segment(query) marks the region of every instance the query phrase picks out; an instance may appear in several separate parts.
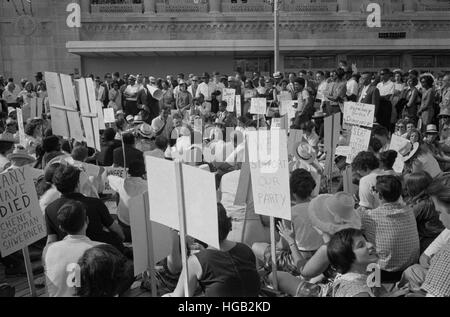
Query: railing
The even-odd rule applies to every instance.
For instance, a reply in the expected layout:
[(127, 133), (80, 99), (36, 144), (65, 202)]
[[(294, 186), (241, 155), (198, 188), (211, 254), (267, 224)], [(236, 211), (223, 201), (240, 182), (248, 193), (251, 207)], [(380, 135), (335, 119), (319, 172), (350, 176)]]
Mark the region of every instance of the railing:
[(222, 12), (270, 12), (272, 11), (272, 7), (269, 3), (262, 0), (249, 0), (245, 3), (243, 3), (239, 0), (232, 4), (230, 0), (225, 0), (221, 2)]
[(91, 13), (111, 14), (134, 13), (144, 13), (144, 5), (142, 4), (124, 3), (120, 4), (91, 4)]
[(165, 13), (172, 12), (176, 13), (178, 12), (182, 13), (183, 12), (208, 12), (208, 1), (202, 0), (167, 0), (169, 1), (160, 2), (156, 3), (156, 11), (159, 13)]

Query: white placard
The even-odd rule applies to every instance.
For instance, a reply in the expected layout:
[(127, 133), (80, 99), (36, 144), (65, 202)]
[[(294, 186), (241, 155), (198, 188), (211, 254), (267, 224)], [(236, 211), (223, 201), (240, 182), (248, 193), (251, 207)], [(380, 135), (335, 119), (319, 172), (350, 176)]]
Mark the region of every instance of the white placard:
[(98, 117), (99, 127), (100, 130), (105, 130), (106, 128), (104, 119), (103, 114), (103, 103), (99, 101), (97, 101), (96, 106), (97, 106), (96, 111)]
[[(409, 140), (397, 135), (392, 135), (391, 138), (389, 150), (394, 150), (398, 152), (403, 148), (410, 142)], [(393, 170), (397, 173), (402, 173), (404, 168), (404, 163), (403, 156), (399, 153), (397, 156), (395, 163), (394, 161)]]
[(235, 112), (234, 107), (235, 109), (236, 90), (234, 89), (224, 88), (223, 90), (222, 97), (222, 101), (225, 101), (227, 104), (227, 111), (230, 112)]
[(251, 104), (250, 113), (253, 114), (261, 115), (265, 115), (267, 110), (267, 103), (266, 98), (252, 98), (251, 100)]
[(104, 122), (107, 123), (115, 123), (115, 119), (114, 110), (113, 108), (105, 108), (104, 110), (103, 108)]
[(241, 96), (240, 95), (236, 95), (235, 97), (236, 111), (236, 116), (238, 117), (242, 116), (241, 100)]
[(346, 163), (350, 164), (354, 161), (353, 160), (357, 155), (358, 154), (363, 151), (367, 151), (369, 146), (371, 135), (371, 131), (367, 129), (358, 127), (359, 126), (353, 126), (352, 128), (352, 132), (350, 140), (350, 153), (347, 157)]
[(248, 132), (250, 172), (251, 176), (253, 197), (256, 214), (291, 220), (291, 206), (289, 182), (289, 177), (286, 133), (280, 130), (274, 130), (270, 131), (264, 130)]
[(371, 128), (373, 127), (375, 111), (375, 105), (351, 102), (344, 102), (344, 123), (350, 125), (362, 126)]

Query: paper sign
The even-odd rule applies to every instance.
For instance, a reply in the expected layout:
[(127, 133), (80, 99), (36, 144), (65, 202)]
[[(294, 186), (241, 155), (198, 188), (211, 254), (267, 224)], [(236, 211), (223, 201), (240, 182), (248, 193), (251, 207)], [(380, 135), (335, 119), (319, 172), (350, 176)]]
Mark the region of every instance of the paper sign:
[(272, 118), (271, 125), (271, 129), (281, 129), (282, 122), (282, 118)]
[(104, 122), (107, 123), (115, 123), (114, 109), (112, 108), (106, 108), (104, 109), (103, 110)]
[(75, 110), (77, 110), (77, 105), (75, 97), (74, 89), (71, 76), (63, 74), (60, 74), (62, 88), (65, 104), (65, 106), (71, 108)]
[(227, 111), (230, 112), (235, 112), (235, 108), (236, 90), (234, 89), (224, 88), (223, 90), (222, 97), (222, 101), (225, 101), (227, 104)]
[[(134, 275), (137, 276), (142, 273), (155, 266), (155, 264), (167, 257), (170, 252), (172, 244), (172, 234), (170, 229), (166, 226), (153, 222), (149, 221), (149, 209), (148, 194), (146, 193), (138, 197), (133, 197), (129, 202), (129, 206), (130, 222), (132, 238), (133, 252)], [(150, 262), (151, 257), (150, 252), (153, 252), (153, 263)]]
[(97, 101), (96, 104), (96, 112), (98, 117), (99, 127), (100, 130), (105, 130), (106, 128), (104, 119), (103, 114), (103, 104), (101, 101)]
[(49, 101), (50, 105), (54, 105), (63, 106), (65, 105), (59, 76), (57, 73), (49, 72), (45, 72), (45, 78)]
[(85, 79), (76, 80), (77, 86), (78, 84), (79, 99), (81, 114), (82, 118), (83, 128), (85, 134), (87, 146), (91, 148), (95, 148), (95, 140), (92, 121), (89, 117), (84, 116), (84, 114), (90, 113), (89, 103), (87, 94), (87, 90), (86, 86)]
[(76, 140), (77, 141), (83, 142), (84, 140), (79, 113), (75, 111), (67, 111), (66, 113), (69, 125), (70, 137)]
[[(86, 78), (86, 83), (87, 93), (89, 104), (90, 113), (92, 114), (96, 114), (97, 112), (97, 108), (95, 94), (95, 86), (93, 80), (90, 78)], [(99, 120), (98, 116), (96, 117), (92, 117), (91, 119), (93, 127), (93, 131), (95, 144), (95, 148), (100, 151), (101, 151), (100, 140), (100, 127)]]
[(347, 158), (347, 163), (350, 164), (354, 161), (353, 160), (357, 155), (358, 154), (363, 151), (367, 151), (369, 146), (371, 134), (371, 131), (367, 129), (358, 127), (357, 126), (353, 126), (350, 141), (350, 147), (351, 149), (350, 154)]
[[(407, 145), (410, 141), (400, 136), (394, 135), (392, 135), (389, 148), (390, 150), (394, 150), (398, 152)], [(404, 168), (404, 162), (402, 154), (398, 154), (395, 163), (394, 161), (393, 170), (397, 173), (402, 173)]]
[(45, 223), (41, 209), (40, 209), (35, 187), (32, 176), (32, 172), (28, 166), (15, 169), (11, 169), (4, 173), (0, 174), (0, 182), (1, 186), (0, 195), (0, 251), (3, 258), (34, 243), (47, 235)]
[(22, 109), (18, 108), (16, 110), (17, 114), (17, 118), (19, 129), (19, 136), (20, 144), (25, 147), (26, 147), (26, 138), (24, 130), (24, 125), (23, 120)]
[(236, 95), (235, 97), (236, 111), (236, 116), (239, 118), (241, 115), (242, 117), (241, 99), (241, 96), (240, 95)]
[(60, 109), (50, 106), (51, 121), (52, 129), (52, 133), (55, 135), (69, 138), (70, 136), (69, 128), (67, 123), (67, 119), (66, 112), (65, 110)]
[(336, 148), (335, 155), (338, 156), (343, 156), (347, 157), (351, 153), (351, 149), (350, 146), (340, 146)]
[(150, 220), (167, 226), (174, 229), (179, 230), (179, 214), (178, 193), (177, 186), (182, 185), (184, 199), (186, 226), (187, 234), (216, 248), (219, 248), (218, 233), (217, 203), (215, 179), (214, 174), (186, 165), (182, 165), (182, 174), (183, 184), (177, 184), (178, 178), (176, 174), (176, 169), (175, 162), (147, 156), (146, 161), (147, 176), (149, 187)]
[(125, 178), (125, 172), (124, 168), (118, 168), (108, 167), (104, 167), (105, 169), (105, 171), (102, 178), (104, 183), (104, 188), (103, 193), (106, 194), (113, 194), (114, 192), (110, 186), (108, 180), (108, 176), (112, 175), (117, 176), (123, 178)]
[(373, 127), (373, 124), (375, 112), (375, 105), (359, 103), (351, 102), (344, 102), (344, 122), (349, 125), (352, 125), (368, 127), (370, 128)]
[(303, 135), (303, 131), (301, 130), (291, 129), (289, 135), (287, 149), (288, 147), (288, 154), (294, 156), (297, 149), (296, 150), (296, 145), (300, 142), (302, 141)]
[(287, 147), (287, 139), (286, 135), (283, 131), (277, 130), (268, 131), (266, 130), (248, 132), (250, 169), (253, 197), (256, 214), (291, 220), (291, 206), (289, 182), (289, 177)]
[(251, 114), (264, 115), (266, 114), (267, 107), (267, 103), (266, 98), (252, 98), (251, 101), (251, 105), (250, 112)]

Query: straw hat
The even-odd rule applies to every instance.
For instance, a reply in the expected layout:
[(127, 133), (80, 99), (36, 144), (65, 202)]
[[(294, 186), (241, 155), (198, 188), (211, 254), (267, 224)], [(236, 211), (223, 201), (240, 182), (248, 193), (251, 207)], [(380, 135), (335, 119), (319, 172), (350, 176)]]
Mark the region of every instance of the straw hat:
[(275, 72), (273, 75), (273, 76), (275, 79), (279, 79), (283, 77), (281, 73), (282, 72)]
[(343, 192), (340, 192), (333, 195), (328, 194), (320, 195), (311, 201), (308, 208), (308, 214), (313, 225), (323, 232), (332, 235), (344, 229), (350, 228), (361, 229), (361, 219), (354, 208), (355, 202), (351, 195)]
[(144, 138), (150, 139), (155, 136), (151, 126), (149, 124), (145, 123), (144, 123), (139, 127), (138, 131), (139, 135), (143, 137)]
[(128, 122), (132, 122), (134, 119), (135, 118), (131, 115), (129, 115), (126, 117), (126, 121)]
[(412, 158), (416, 153), (418, 150), (420, 146), (418, 142), (417, 142), (413, 144), (411, 142), (407, 142), (398, 152), (399, 154), (403, 156), (403, 161), (406, 162)]
[(299, 161), (303, 161), (308, 164), (313, 162), (316, 158), (316, 153), (314, 149), (308, 143), (302, 142), (298, 145), (298, 146), (295, 152), (295, 156)]
[(7, 157), (8, 160), (12, 161), (20, 159), (28, 160), (30, 162), (26, 163), (28, 164), (32, 163), (36, 161), (36, 159), (28, 154), (27, 150), (22, 146), (21, 145), (17, 145), (13, 152), (14, 153), (9, 154)]
[(427, 125), (426, 132), (426, 134), (437, 134), (439, 133), (437, 129), (437, 126), (433, 124), (429, 124), (431, 125)]
[(450, 117), (450, 109), (448, 108), (444, 108), (444, 110), (443, 108), (438, 116), (439, 118), (444, 117)]
[(143, 123), (143, 119), (141, 115), (138, 115), (134, 116), (133, 122), (134, 124), (138, 124)]

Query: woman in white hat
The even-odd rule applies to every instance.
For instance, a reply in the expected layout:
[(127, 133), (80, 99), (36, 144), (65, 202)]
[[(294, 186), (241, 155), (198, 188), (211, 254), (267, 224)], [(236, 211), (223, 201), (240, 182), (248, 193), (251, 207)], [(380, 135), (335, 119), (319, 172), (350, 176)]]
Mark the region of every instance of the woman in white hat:
[[(278, 272), (279, 289), (284, 292), (293, 296), (300, 297), (308, 297), (311, 292), (316, 296), (326, 295), (326, 286), (324, 288), (311, 284), (316, 280), (320, 281), (324, 279), (322, 275), (328, 271), (330, 264), (327, 254), (327, 246), (331, 236), (340, 231), (347, 228), (361, 229), (361, 219), (354, 208), (355, 202), (353, 198), (350, 194), (340, 192), (333, 195), (328, 194), (319, 196), (312, 200), (308, 207), (309, 218), (313, 226), (322, 236), (324, 243), (317, 251), (312, 258), (305, 262), (300, 260), (297, 264), (302, 277), (296, 278), (285, 272)], [(279, 226), (280, 234), (290, 245), (297, 243), (293, 237), (293, 230), (284, 226)], [(301, 259), (301, 257), (298, 253), (298, 248), (291, 248), (294, 258)]]
[(43, 170), (39, 169), (36, 169), (30, 166), (37, 160), (33, 157), (34, 156), (29, 155), (26, 149), (21, 145), (16, 145), (16, 147), (12, 153), (7, 156), (7, 157), (11, 163), (11, 165), (7, 170), (20, 168), (21, 167), (26, 166), (28, 165), (32, 172), (32, 173), (33, 180), (36, 184), (39, 177), (43, 176)]
[(150, 125), (146, 123), (142, 123), (136, 132), (136, 148), (141, 151), (144, 152), (151, 151), (155, 149), (154, 141), (155, 139), (155, 135)]
[(425, 148), (420, 146), (419, 141), (410, 146), (406, 145), (406, 147), (402, 148), (399, 152), (403, 157), (403, 161), (405, 162), (404, 173), (414, 173), (424, 171), (428, 172), (432, 178), (434, 178), (443, 173), (438, 162), (430, 151)]
[(441, 168), (444, 172), (450, 170), (450, 157), (443, 152), (442, 148), (442, 144), (439, 140), (439, 133), (437, 129), (436, 125), (428, 125), (426, 130), (424, 146), (430, 151), (438, 162)]

